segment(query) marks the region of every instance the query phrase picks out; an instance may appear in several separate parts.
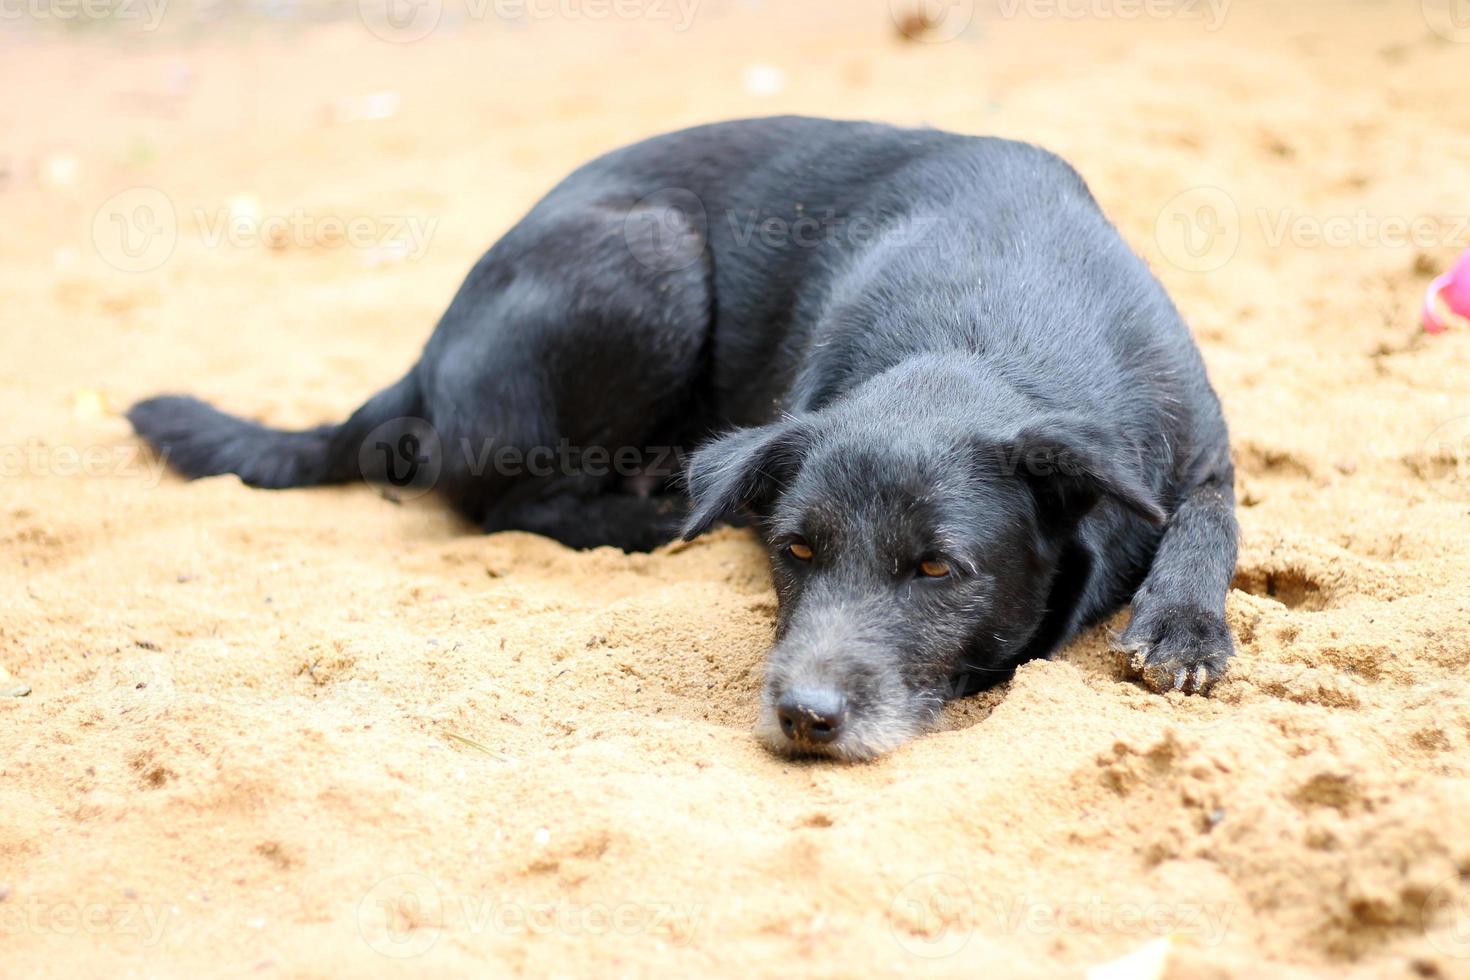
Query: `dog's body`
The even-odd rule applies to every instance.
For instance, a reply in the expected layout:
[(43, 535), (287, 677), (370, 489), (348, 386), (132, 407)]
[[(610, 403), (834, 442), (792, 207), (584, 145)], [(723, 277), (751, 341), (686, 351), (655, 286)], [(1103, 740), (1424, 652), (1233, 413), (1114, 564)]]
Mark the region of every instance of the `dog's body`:
[[(573, 545), (646, 549), (741, 514), (753, 518), (770, 548), (781, 608), (759, 728), (772, 746), (858, 758), (885, 750), (922, 728), (945, 698), (1005, 677), (1020, 661), (1047, 655), (1083, 627), (1133, 599), (1134, 616), (1123, 638), (1152, 687), (1201, 689), (1223, 671), (1232, 646), (1222, 610), (1235, 559), (1232, 477), (1224, 420), (1188, 331), (1159, 285), (1112, 228), (1075, 172), (1055, 155), (1021, 143), (859, 123), (779, 117), (712, 125), (651, 139), (596, 159), (565, 179), (476, 264), (410, 373), (340, 424), (292, 434), (265, 429), (181, 397), (150, 399), (132, 410), (134, 426), (188, 477), (234, 472), (253, 486), (286, 487), (392, 476), (398, 447), (409, 446), (458, 508), (487, 530), (530, 529)], [(687, 472), (657, 465), (663, 447), (699, 447)]]

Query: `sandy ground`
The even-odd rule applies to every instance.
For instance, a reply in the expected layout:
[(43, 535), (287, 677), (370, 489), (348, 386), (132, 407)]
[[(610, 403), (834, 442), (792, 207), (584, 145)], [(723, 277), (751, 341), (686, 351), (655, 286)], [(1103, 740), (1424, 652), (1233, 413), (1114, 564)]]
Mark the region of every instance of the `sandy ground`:
[[(0, 976), (720, 974), (843, 977), (889, 974), (1068, 976), (1128, 954), (1162, 954), (1169, 976), (1470, 976), (1470, 329), (1428, 339), (1416, 330), (1419, 293), (1470, 239), (1470, 104), (1462, 99), (1470, 36), (1431, 1), (1214, 8), (1178, 1), (1129, 20), (1117, 0), (1092, 0), (1074, 20), (1040, 0), (981, 8), (954, 40), (954, 20), (906, 43), (882, 3), (705, 1), (685, 30), (670, 7), (596, 23), (565, 6), (518, 23), (448, 11), (432, 37), (393, 44), (346, 13), (265, 21), (220, 8), (176, 11), (157, 32), (0, 23), (0, 446), (0, 689), (33, 689), (0, 699)], [(942, 730), (872, 765), (791, 764), (762, 752), (748, 732), (774, 605), (760, 549), (732, 530), (663, 554), (574, 553), (531, 535), (475, 536), (428, 498), (392, 505), (367, 487), (263, 494), (225, 478), (189, 485), (155, 471), (116, 412), (138, 396), (183, 387), (278, 425), (337, 419), (407, 366), (473, 258), (561, 175), (594, 152), (685, 123), (781, 111), (863, 116), (1034, 139), (1067, 155), (1172, 292), (1198, 336), (1233, 427), (1243, 531), (1239, 573), (1228, 606), (1240, 653), (1213, 698), (1151, 695), (1122, 675), (1101, 629), (947, 714)]]

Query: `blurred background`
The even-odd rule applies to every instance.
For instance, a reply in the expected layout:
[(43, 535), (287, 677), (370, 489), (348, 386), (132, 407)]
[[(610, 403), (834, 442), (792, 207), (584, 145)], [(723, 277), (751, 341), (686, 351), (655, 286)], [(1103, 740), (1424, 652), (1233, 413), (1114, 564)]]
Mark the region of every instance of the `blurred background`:
[[(182, 373), (225, 386), (260, 347), (303, 336), (333, 352), (279, 365), (285, 400), (312, 388), (287, 381), (371, 364), (376, 389), (385, 363), (406, 363), (473, 259), (563, 174), (595, 154), (654, 133), (721, 118), (790, 112), (862, 117), (1036, 140), (1072, 160), (1126, 236), (1163, 277), (1205, 343), (1248, 333), (1251, 323), (1331, 319), (1333, 343), (1406, 344), (1419, 294), (1469, 240), (1463, 167), (1470, 154), (1470, 103), (1453, 97), (1470, 48), (1470, 16), (1461, 0), (426, 0), (195, 2), (189, 0), (0, 0), (0, 210), (0, 283), (7, 287), (10, 332), (39, 330), (56, 303), (88, 342), (67, 365), (103, 374), (147, 344)], [(333, 418), (349, 405), (286, 402), (281, 410)], [(152, 343), (210, 324), (209, 344)], [(1275, 339), (1320, 351), (1321, 343), (1285, 332)], [(1206, 351), (1226, 371), (1235, 344)]]

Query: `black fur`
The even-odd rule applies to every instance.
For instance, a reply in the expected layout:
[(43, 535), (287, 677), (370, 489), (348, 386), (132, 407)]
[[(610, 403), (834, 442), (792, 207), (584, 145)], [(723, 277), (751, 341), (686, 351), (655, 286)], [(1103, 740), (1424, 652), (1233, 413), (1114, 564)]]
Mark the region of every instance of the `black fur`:
[(574, 545), (645, 549), (724, 520), (753, 520), (770, 549), (781, 608), (758, 730), (775, 749), (870, 757), (920, 730), (945, 699), (1005, 677), (1022, 660), (1047, 655), (1081, 628), (1133, 599), (1134, 616), (1123, 638), (1142, 677), (1157, 689), (1201, 690), (1224, 671), (1232, 642), (1222, 614), (1236, 551), (1227, 429), (1190, 334), (1162, 289), (1101, 213), (1078, 174), (1057, 157), (1028, 144), (871, 124), (787, 117), (724, 123), (658, 137), (600, 157), (562, 181), (476, 263), (411, 372), (340, 425), (293, 433), (269, 430), (179, 396), (144, 401), (129, 413), (136, 429), (188, 477), (235, 473), (249, 484), (270, 488), (400, 477), (395, 452), (485, 529), (525, 528)]

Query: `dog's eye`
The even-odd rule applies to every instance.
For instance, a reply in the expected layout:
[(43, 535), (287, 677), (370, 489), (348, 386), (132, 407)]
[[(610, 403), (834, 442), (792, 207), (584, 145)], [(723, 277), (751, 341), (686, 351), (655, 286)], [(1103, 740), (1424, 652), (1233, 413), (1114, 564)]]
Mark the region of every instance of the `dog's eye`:
[(929, 559), (920, 563), (919, 572), (922, 577), (941, 578), (951, 574), (951, 566), (945, 561), (934, 559)]
[(812, 548), (804, 541), (797, 540), (791, 542), (787, 545), (787, 549), (791, 556), (801, 561), (808, 561), (812, 559), (814, 553)]

